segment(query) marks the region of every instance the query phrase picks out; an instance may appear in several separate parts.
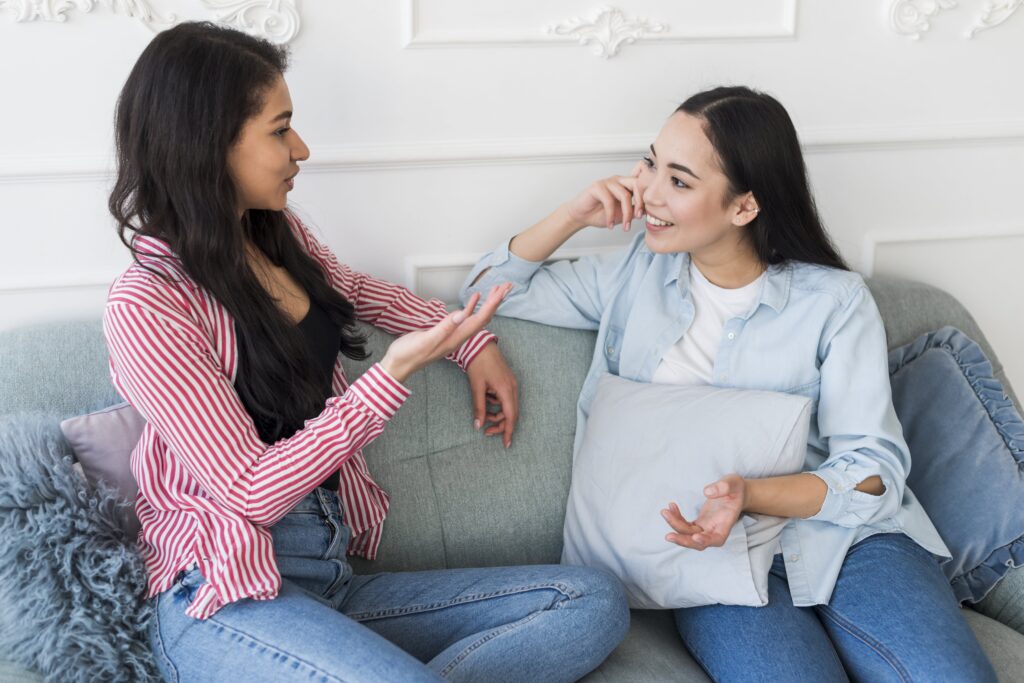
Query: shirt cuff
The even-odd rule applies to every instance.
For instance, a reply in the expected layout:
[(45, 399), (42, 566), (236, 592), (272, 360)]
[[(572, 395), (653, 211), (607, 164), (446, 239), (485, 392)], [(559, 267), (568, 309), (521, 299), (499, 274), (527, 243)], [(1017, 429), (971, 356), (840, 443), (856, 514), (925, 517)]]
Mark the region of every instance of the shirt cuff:
[(349, 386), (348, 392), (352, 394), (371, 411), (385, 421), (390, 420), (411, 394), (410, 390), (388, 373), (379, 363), (374, 363), (365, 373)]
[(818, 513), (808, 518), (808, 520), (834, 522), (842, 517), (849, 509), (852, 493), (859, 482), (847, 473), (831, 468), (816, 469), (809, 472), (823, 480), (827, 486), (826, 496)]
[[(486, 257), (481, 259), (466, 278), (462, 293), (464, 301), (472, 292), (483, 291), (496, 284), (507, 282), (511, 282), (515, 284), (523, 284), (529, 281), (537, 270), (543, 265), (543, 261), (529, 261), (514, 254), (509, 249), (510, 240), (493, 251)], [(485, 269), (487, 271), (477, 283), (476, 280)]]
[(487, 330), (483, 330), (472, 337), (453, 353), (448, 355), (447, 358), (455, 362), (465, 372), (473, 361), (486, 346), (490, 342), (497, 342), (498, 337)]

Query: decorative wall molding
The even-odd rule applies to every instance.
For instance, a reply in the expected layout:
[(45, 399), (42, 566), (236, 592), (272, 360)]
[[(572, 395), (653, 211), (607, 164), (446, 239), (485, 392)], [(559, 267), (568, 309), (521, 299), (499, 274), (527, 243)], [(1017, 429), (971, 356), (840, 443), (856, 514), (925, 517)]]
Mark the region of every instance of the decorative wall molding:
[(616, 56), (624, 44), (632, 44), (637, 40), (653, 34), (660, 34), (668, 31), (668, 25), (661, 22), (650, 22), (644, 18), (629, 18), (621, 10), (608, 7), (601, 7), (594, 11), (590, 20), (577, 17), (570, 18), (559, 24), (546, 27), (545, 31), (550, 34), (574, 37), (581, 45), (594, 44), (594, 54), (601, 57), (608, 58)]
[(571, 46), (591, 44), (595, 45), (595, 54), (605, 57), (615, 56), (624, 44), (640, 41), (655, 43), (685, 43), (702, 41), (737, 40), (791, 39), (796, 36), (796, 20), (798, 0), (784, 0), (780, 4), (780, 13), (775, 25), (751, 28), (745, 28), (731, 24), (711, 28), (698, 26), (681, 26), (671, 30), (666, 22), (652, 22), (639, 18), (630, 18), (620, 9), (609, 6), (599, 6), (588, 12), (589, 20), (578, 17), (545, 23), (535, 29), (484, 28), (469, 30), (449, 30), (434, 28), (424, 28), (420, 8), (421, 0), (404, 0), (403, 47), (417, 49), (428, 48), (530, 46)]
[[(632, 160), (649, 145), (655, 130), (648, 134), (575, 138), (554, 138), (456, 141), (448, 142), (411, 142), (347, 145), (326, 145), (312, 148), (311, 159), (302, 165), (302, 173), (323, 173), (464, 166), (495, 166)], [(801, 131), (802, 146), (806, 154), (853, 152), (960, 146), (1024, 144), (1024, 119), (970, 123), (862, 128), (820, 128)], [(90, 156), (20, 157), (0, 155), (0, 184), (77, 181), (108, 182), (113, 178), (113, 160), (108, 156)]]
[[(895, 32), (912, 40), (919, 40), (921, 35), (931, 29), (930, 20), (944, 10), (953, 9), (959, 6), (957, 0), (885, 0), (889, 5), (889, 20), (891, 27)], [(1024, 0), (986, 0), (984, 4), (971, 27), (963, 34), (965, 38), (972, 39), (979, 33), (1003, 24), (1024, 4)]]
[(259, 36), (278, 44), (288, 44), (298, 34), (301, 24), (301, 20), (295, 0), (202, 0), (203, 4), (213, 10), (216, 21), (238, 29), (250, 34)]
[(894, 31), (913, 40), (919, 40), (922, 33), (929, 31), (931, 27), (930, 20), (943, 10), (955, 8), (957, 4), (956, 0), (890, 0), (890, 23)]
[(0, 0), (0, 10), (15, 10), (15, 22), (25, 22), (38, 20), (52, 22), (67, 22), (69, 12), (75, 10), (87, 13), (92, 12), (98, 4), (106, 6), (117, 14), (124, 14), (138, 19), (154, 30), (169, 26), (177, 21), (175, 14), (163, 15), (156, 11), (148, 0)]
[[(279, 44), (289, 43), (298, 34), (301, 24), (301, 20), (296, 0), (200, 0), (212, 13), (215, 21)], [(179, 21), (178, 16), (172, 13), (164, 14), (153, 8), (151, 0), (0, 0), (0, 10), (14, 10), (16, 22), (45, 21), (62, 23), (67, 21), (69, 12), (76, 10), (90, 14), (98, 4), (107, 7), (116, 14), (122, 14), (138, 19), (154, 31), (165, 29)]]
[(993, 28), (1005, 22), (1024, 4), (1024, 0), (1013, 0), (997, 2), (992, 0), (988, 0), (982, 12), (977, 18), (974, 25), (968, 30), (967, 37), (972, 38), (979, 32)]
[(1024, 226), (1014, 225), (1010, 226), (990, 226), (980, 229), (969, 230), (965, 229), (939, 230), (932, 229), (928, 232), (919, 233), (899, 232), (868, 232), (863, 236), (860, 268), (858, 270), (866, 277), (871, 277), (874, 273), (878, 247), (890, 244), (910, 244), (926, 242), (949, 242), (954, 241), (999, 239), (1024, 237)]

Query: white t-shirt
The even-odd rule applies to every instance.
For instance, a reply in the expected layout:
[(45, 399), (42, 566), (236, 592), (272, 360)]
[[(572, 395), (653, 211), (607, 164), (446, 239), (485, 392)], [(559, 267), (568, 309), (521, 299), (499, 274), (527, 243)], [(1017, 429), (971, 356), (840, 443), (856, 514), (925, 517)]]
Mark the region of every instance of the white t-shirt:
[(689, 270), (689, 284), (695, 311), (694, 321), (684, 335), (666, 352), (653, 375), (652, 382), (691, 385), (706, 385), (711, 383), (715, 361), (726, 322), (733, 318), (747, 314), (753, 307), (759, 298), (765, 277), (765, 272), (750, 284), (734, 289), (721, 288), (713, 284), (702, 274), (697, 266), (691, 263)]

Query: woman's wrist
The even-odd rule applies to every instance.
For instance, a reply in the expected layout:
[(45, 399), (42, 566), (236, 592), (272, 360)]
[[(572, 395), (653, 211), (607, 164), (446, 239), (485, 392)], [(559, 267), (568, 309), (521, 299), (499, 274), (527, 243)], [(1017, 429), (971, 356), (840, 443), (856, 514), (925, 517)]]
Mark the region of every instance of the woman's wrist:
[(528, 261), (544, 261), (557, 249), (575, 234), (587, 226), (583, 223), (573, 218), (566, 204), (562, 204), (553, 213), (531, 228), (515, 236), (509, 244), (509, 250), (518, 257)]
[(408, 378), (415, 372), (415, 368), (408, 367), (385, 354), (385, 357), (378, 363), (384, 371), (394, 379), (401, 384), (405, 384)]

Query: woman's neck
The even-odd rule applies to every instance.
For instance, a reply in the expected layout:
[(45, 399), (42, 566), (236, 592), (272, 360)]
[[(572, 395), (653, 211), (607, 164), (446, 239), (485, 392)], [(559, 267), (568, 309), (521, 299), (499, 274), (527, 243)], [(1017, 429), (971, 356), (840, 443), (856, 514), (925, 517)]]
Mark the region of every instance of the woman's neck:
[(723, 254), (714, 254), (710, 255), (691, 253), (691, 261), (693, 266), (697, 267), (706, 279), (714, 285), (724, 289), (736, 289), (747, 285), (754, 281), (766, 270), (765, 266), (756, 256), (752, 249), (742, 249)]

